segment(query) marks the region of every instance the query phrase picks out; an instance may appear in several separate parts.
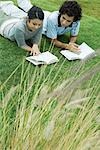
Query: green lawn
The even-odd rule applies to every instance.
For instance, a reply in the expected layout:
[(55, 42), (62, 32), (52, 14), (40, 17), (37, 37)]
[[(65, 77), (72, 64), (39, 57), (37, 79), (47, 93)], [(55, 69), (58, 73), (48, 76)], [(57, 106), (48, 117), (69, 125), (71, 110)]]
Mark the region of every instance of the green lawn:
[[(87, 0), (81, 1), (83, 0), (79, 0), (79, 2), (81, 5), (83, 9), (83, 18), (82, 18), (80, 31), (78, 39), (78, 44), (82, 43), (84, 41), (90, 45), (95, 50), (100, 48), (100, 44), (99, 40), (100, 34), (99, 36), (100, 31), (100, 27), (99, 26), (100, 22), (99, 17), (100, 12), (99, 5), (100, 7), (100, 2), (96, 0), (91, 1)], [(0, 82), (3, 83), (13, 71), (23, 60), (28, 53), (21, 49), (17, 47), (17, 46), (15, 43), (3, 38), (3, 37), (0, 36)], [(52, 11), (58, 9), (60, 4), (62, 4), (63, 1), (59, 0), (57, 2), (53, 0), (52, 0), (49, 2), (45, 0), (41, 0), (41, 1), (36, 0), (35, 3), (33, 0), (32, 3), (42, 7), (43, 9)], [(69, 69), (71, 65), (72, 65), (78, 62), (77, 61), (73, 62), (69, 62), (67, 59), (65, 62), (62, 70), (61, 73), (62, 79), (63, 77), (63, 73), (64, 71)], [(50, 43), (44, 38), (42, 39), (41, 52), (44, 48), (45, 50), (49, 49), (49, 47)], [(58, 63), (57, 68), (59, 68), (61, 64), (64, 59), (59, 53), (59, 49), (58, 48), (54, 48), (53, 51), (53, 53), (57, 55), (59, 57), (61, 57), (61, 61)], [(99, 56), (96, 57), (88, 62), (87, 62), (86, 66), (89, 67), (93, 64), (97, 63), (99, 60)], [(15, 82), (19, 81), (18, 80), (18, 76), (20, 76), (20, 68), (17, 74), (17, 81), (14, 81)], [(50, 68), (48, 69), (52, 68), (52, 65), (47, 67)], [(33, 65), (32, 67), (33, 71), (35, 67)], [(45, 41), (46, 41), (46, 45), (44, 46)], [(13, 80), (12, 78), (11, 85), (13, 82)], [(17, 2), (15, 1), (14, 1), (15, 3)], [(63, 37), (60, 38), (63, 39)], [(66, 35), (65, 38), (66, 40)], [(95, 6), (94, 4), (95, 2)], [(27, 65), (27, 62), (26, 63)]]

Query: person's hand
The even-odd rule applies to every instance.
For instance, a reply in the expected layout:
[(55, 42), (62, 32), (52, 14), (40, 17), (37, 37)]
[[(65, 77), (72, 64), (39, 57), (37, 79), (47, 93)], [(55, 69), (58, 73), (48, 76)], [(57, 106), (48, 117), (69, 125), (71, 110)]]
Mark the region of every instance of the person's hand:
[(32, 48), (31, 55), (35, 56), (36, 55), (40, 54), (40, 52), (37, 44), (34, 44)]
[(68, 45), (67, 49), (68, 49), (73, 52), (78, 53), (76, 54), (80, 53), (80, 49), (78, 45), (75, 43), (71, 43), (71, 41)]

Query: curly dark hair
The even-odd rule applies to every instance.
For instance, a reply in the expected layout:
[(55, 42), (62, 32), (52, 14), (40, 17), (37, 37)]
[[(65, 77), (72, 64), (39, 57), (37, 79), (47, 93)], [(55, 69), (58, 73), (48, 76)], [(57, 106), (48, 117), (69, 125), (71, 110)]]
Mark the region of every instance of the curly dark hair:
[(44, 13), (42, 9), (36, 6), (33, 6), (28, 12), (28, 18), (31, 19), (37, 19), (35, 18), (42, 20), (44, 19)]
[(65, 1), (62, 5), (59, 10), (59, 12), (62, 16), (62, 14), (66, 14), (70, 17), (74, 16), (74, 21), (77, 21), (81, 19), (82, 15), (82, 10), (79, 4), (78, 3), (78, 2), (70, 0), (69, 1)]

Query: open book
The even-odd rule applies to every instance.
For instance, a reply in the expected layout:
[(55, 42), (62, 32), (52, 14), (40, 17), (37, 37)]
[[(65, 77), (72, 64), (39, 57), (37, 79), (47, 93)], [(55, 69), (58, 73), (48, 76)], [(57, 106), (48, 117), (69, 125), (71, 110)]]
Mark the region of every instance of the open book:
[(61, 50), (60, 53), (65, 56), (68, 60), (76, 60), (77, 59), (86, 60), (95, 56), (95, 51), (84, 42), (79, 46), (80, 50), (80, 52), (81, 53), (77, 54), (68, 50)]
[(34, 64), (34, 65), (47, 64), (51, 64), (59, 61), (57, 57), (48, 51), (41, 53), (40, 54), (36, 56), (32, 56), (26, 57), (26, 61), (27, 60)]

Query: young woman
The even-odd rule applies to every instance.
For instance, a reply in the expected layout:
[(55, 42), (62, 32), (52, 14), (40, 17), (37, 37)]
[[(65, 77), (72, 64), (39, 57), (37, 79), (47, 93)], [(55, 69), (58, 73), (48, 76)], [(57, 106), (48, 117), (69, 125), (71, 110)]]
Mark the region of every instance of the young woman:
[[(43, 23), (43, 31), (42, 33), (48, 37), (57, 47), (68, 49), (72, 51), (79, 50), (77, 44), (75, 44), (79, 31), (80, 25), (80, 21), (82, 14), (82, 10), (80, 6), (76, 1), (68, 0), (69, 1), (65, 1), (60, 8), (59, 11), (55, 11), (51, 13), (46, 11), (44, 11), (44, 15), (45, 15)], [(19, 6), (27, 12), (32, 6), (30, 0), (26, 0), (22, 1), (23, 0), (17, 0)], [(64, 43), (58, 40), (58, 36), (69, 32), (70, 34), (69, 43)]]
[(42, 33), (42, 29), (43, 25), (44, 14), (41, 8), (34, 6), (31, 7), (27, 13), (26, 13), (18, 8), (12, 3), (14, 2), (8, 1), (4, 1), (6, 2), (1, 1), (3, 2), (0, 2), (0, 34), (6, 38), (10, 39), (12, 41), (16, 41), (19, 47), (26, 50), (30, 52), (34, 55), (36, 55), (40, 53), (39, 48), (38, 46), (41, 38)]

